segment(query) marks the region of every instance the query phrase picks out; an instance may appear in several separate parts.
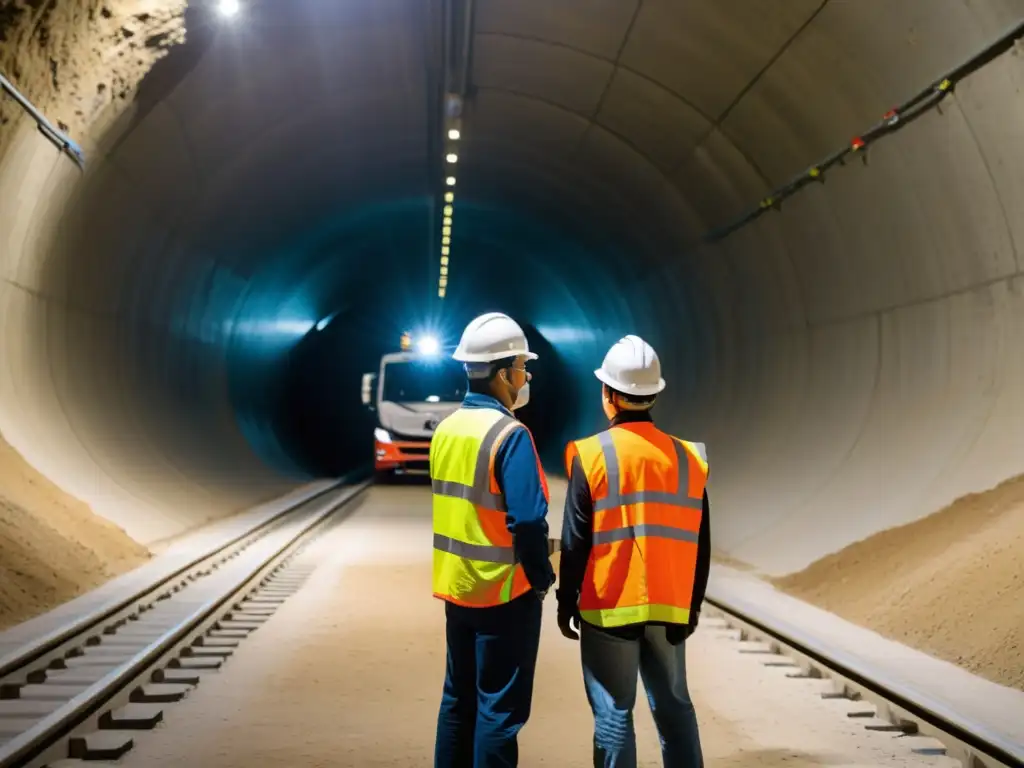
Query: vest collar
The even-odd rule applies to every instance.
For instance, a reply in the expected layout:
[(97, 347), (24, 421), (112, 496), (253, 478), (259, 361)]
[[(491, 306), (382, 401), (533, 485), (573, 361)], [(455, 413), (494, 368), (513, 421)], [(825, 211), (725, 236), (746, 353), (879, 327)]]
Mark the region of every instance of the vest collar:
[(616, 427), (624, 424), (637, 423), (653, 423), (653, 418), (649, 411), (620, 411), (610, 423), (610, 427)]
[(514, 418), (513, 414), (507, 409), (495, 398), (489, 395), (478, 393), (470, 392), (465, 395), (463, 403), (463, 407), (474, 408), (489, 408), (497, 410), (507, 416)]

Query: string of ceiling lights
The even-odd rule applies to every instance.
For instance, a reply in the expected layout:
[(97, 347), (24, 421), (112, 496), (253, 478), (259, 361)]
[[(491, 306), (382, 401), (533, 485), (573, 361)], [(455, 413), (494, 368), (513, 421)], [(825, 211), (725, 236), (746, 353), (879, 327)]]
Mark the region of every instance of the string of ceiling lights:
[(461, 138), (461, 130), (456, 127), (450, 127), (447, 132), (445, 147), (445, 185), (443, 213), (441, 233), (440, 266), (438, 285), (438, 299), (445, 299), (448, 285), (455, 195), (454, 188), (456, 184), (455, 167), (458, 161), (458, 143)]

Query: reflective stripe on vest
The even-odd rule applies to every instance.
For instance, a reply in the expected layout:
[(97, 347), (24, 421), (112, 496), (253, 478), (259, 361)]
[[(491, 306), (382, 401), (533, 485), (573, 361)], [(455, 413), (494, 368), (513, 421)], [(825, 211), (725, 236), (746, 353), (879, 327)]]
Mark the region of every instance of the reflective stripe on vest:
[(433, 539), (434, 565), (433, 591), (435, 596), (462, 605), (485, 608), (509, 601), (529, 590), (529, 584), (515, 556), (512, 536), (507, 529), (504, 499), (498, 488), (494, 472), (495, 457), (502, 442), (520, 423), (497, 410), (462, 408), (443, 421), (435, 431), (432, 441), (430, 461), (433, 493), (434, 525)]
[(594, 625), (610, 627), (647, 622), (687, 623), (689, 619), (703, 497), (707, 474), (706, 452), (702, 444), (684, 442), (661, 432), (651, 423), (637, 423), (619, 426), (575, 444), (594, 500), (593, 544), (579, 603), (582, 618)]
[[(642, 503), (657, 503), (692, 509), (702, 509), (702, 499), (695, 499), (689, 496), (689, 460), (679, 439), (672, 439), (679, 475), (677, 491), (673, 492), (645, 490), (627, 493), (621, 493), (619, 461), (610, 430), (598, 435), (603, 456), (608, 489), (608, 495), (594, 503), (594, 513)], [(598, 544), (621, 540), (638, 536), (655, 535), (687, 541), (697, 541), (696, 533), (667, 526), (626, 526), (617, 530), (594, 532), (593, 543)], [(632, 536), (623, 535), (624, 530), (633, 532)]]

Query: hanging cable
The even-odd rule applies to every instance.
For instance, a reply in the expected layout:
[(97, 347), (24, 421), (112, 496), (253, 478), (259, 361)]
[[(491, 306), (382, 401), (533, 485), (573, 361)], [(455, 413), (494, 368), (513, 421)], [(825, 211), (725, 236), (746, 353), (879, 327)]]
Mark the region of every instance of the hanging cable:
[(1015, 47), (1024, 35), (1024, 20), (1021, 21), (976, 55), (938, 79), (907, 101), (884, 114), (879, 122), (859, 135), (854, 137), (843, 147), (809, 168), (761, 200), (757, 206), (729, 224), (707, 233), (702, 239), (702, 243), (713, 243), (721, 240), (755, 220), (769, 210), (779, 211), (783, 202), (810, 183), (824, 183), (826, 172), (836, 165), (843, 165), (850, 156), (859, 155), (866, 161), (866, 151), (876, 141), (899, 130), (939, 105), (951, 93), (959, 82)]

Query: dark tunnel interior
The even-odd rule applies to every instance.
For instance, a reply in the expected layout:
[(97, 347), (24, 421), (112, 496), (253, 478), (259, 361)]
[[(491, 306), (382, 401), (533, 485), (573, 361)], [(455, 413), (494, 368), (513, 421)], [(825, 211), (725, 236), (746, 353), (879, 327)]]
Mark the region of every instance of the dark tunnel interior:
[[(373, 199), (336, 207), (317, 199), (298, 177), (286, 195), (271, 170), (256, 161), (247, 190), (268, 189), (258, 217), (269, 218), (278, 206), (297, 205), (294, 223), (267, 239), (252, 232), (252, 224), (222, 228), (208, 246), (215, 259), (232, 252), (262, 265), (248, 289), (246, 318), (227, 351), (230, 404), (247, 440), (273, 468), (296, 477), (335, 477), (366, 464), (375, 415), (353, 405), (362, 373), (376, 368), (381, 355), (395, 350), (404, 329), (429, 329), (454, 346), (465, 323), (475, 315), (495, 308), (518, 315), (540, 360), (530, 368), (536, 378), (531, 404), (520, 414), (532, 431), (546, 466), (558, 469), (563, 448), (583, 412), (598, 426), (597, 388), (577, 392), (562, 354), (530, 320), (541, 305), (559, 325), (580, 328), (590, 325), (572, 291), (585, 279), (585, 291), (614, 295), (620, 282), (642, 267), (629, 265), (628, 232), (566, 219), (556, 202), (538, 210), (533, 196), (513, 192), (495, 198), (484, 191), (489, 184), (480, 179), (481, 197), (458, 201), (459, 223), (450, 250), (462, 254), (443, 308), (429, 287), (436, 250), (432, 237), (440, 194), (429, 194), (437, 163), (410, 164), (395, 169), (386, 189)], [(266, 3), (249, 3), (244, 30), (226, 29), (210, 8), (196, 3), (185, 12), (190, 39), (156, 64), (141, 86), (133, 119), (121, 138), (127, 135), (190, 74), (213, 45), (230, 46), (241, 56), (257, 56), (266, 46), (247, 36), (295, 33), (304, 4), (286, 11)], [(226, 278), (215, 269), (207, 278), (202, 313), (222, 313), (216, 283)], [(287, 348), (254, 379), (252, 371), (263, 367), (268, 339), (277, 330), (290, 337)], [(290, 316), (277, 317), (280, 285), (290, 285)], [(308, 13), (322, 18), (326, 10), (306, 3)], [(337, 23), (359, 22), (350, 12)], [(572, 341), (554, 334), (571, 353)], [(430, 93), (428, 84), (427, 101), (441, 99), (441, 93)], [(486, 143), (470, 144), (477, 151), (488, 151)], [(293, 101), (301, 104), (301, 83)], [(389, 144), (378, 151), (393, 153)]]

